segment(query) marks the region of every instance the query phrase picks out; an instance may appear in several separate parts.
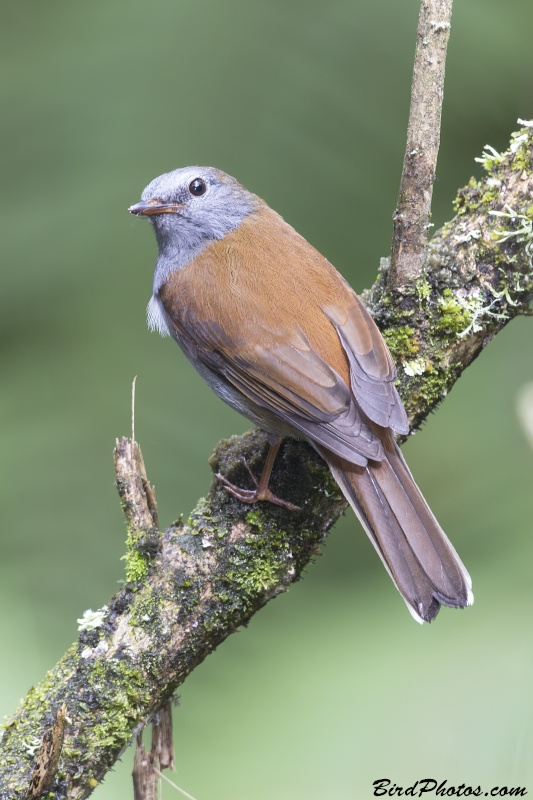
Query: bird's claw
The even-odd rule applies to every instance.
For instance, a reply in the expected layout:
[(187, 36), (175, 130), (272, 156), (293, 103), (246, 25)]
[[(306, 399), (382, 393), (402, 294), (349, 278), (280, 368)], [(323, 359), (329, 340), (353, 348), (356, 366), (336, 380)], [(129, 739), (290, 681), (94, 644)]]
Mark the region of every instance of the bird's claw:
[(259, 487), (259, 483), (256, 477), (252, 471), (246, 459), (244, 457), (242, 460), (252, 480), (256, 487), (257, 488)]
[(244, 503), (254, 504), (260, 501), (265, 501), (292, 511), (297, 511), (302, 510), (298, 506), (280, 498), (275, 495), (267, 488), (262, 489), (245, 461), (244, 462), (256, 486), (255, 490), (248, 490), (237, 486), (229, 481), (225, 476), (220, 473), (216, 473), (216, 478), (223, 486), (227, 493)]

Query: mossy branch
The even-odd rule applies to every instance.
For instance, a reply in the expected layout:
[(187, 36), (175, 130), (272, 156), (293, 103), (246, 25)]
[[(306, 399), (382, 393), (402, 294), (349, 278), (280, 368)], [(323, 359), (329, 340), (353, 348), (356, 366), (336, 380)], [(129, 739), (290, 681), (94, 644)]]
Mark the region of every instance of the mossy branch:
[(448, 393), (464, 369), (472, 362), (498, 331), (517, 315), (528, 314), (533, 291), (533, 122), (519, 121), (524, 127), (512, 135), (509, 149), (501, 155), (488, 145), (479, 160), (487, 173), (481, 180), (471, 179), (467, 186), (459, 190), (454, 206), (457, 215), (436, 233), (429, 244), (425, 263), (414, 281), (398, 290), (387, 259), (382, 259), (380, 273), (372, 289), (363, 293), (363, 298), (386, 339), (398, 369), (399, 388), (413, 428), (418, 428), (428, 415)]
[[(307, 444), (286, 440), (273, 475), (273, 491), (302, 507), (297, 513), (263, 503), (251, 508), (233, 499), (214, 481), (206, 498), (201, 500), (187, 522), (178, 522), (159, 534), (154, 495), (147, 479), (138, 445), (124, 439), (116, 447), (117, 484), (128, 523), (127, 583), (106, 607), (87, 619), (78, 641), (34, 689), (6, 725), (0, 748), (0, 799), (20, 800), (29, 794), (44, 739), (57, 723), (60, 708), (65, 720), (61, 750), (53, 759), (55, 774), (41, 784), (50, 787), (48, 797), (76, 799), (88, 797), (130, 742), (196, 666), (231, 633), (247, 623), (253, 613), (300, 577), (345, 505), (325, 465)], [(418, 427), (490, 339), (516, 315), (526, 313), (533, 290), (533, 127), (529, 122), (512, 140), (510, 149), (501, 155), (489, 150), (482, 157), (488, 175), (480, 181), (473, 180), (457, 194), (455, 218), (438, 232), (432, 240), (424, 268), (415, 282), (398, 293), (391, 282), (386, 260), (375, 284), (364, 298), (386, 336), (398, 366), (400, 388), (413, 428)], [(211, 461), (213, 468), (243, 486), (249, 478), (242, 459), (259, 473), (268, 445), (264, 433), (255, 431), (220, 443)]]

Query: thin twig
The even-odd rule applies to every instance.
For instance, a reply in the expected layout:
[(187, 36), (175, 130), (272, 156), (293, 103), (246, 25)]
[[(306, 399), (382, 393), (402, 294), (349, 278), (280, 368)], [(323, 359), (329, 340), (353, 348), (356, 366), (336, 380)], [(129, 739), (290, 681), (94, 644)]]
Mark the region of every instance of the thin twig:
[(152, 746), (151, 751), (154, 764), (156, 757), (160, 768), (174, 770), (173, 722), (172, 715), (172, 705), (170, 699), (161, 707), (155, 716), (152, 726)]
[(133, 444), (135, 441), (135, 400), (136, 384), (137, 376), (135, 376), (132, 383), (132, 400), (131, 404), (132, 422), (132, 427), (131, 425), (132, 433), (131, 437)]
[(161, 795), (161, 781), (157, 780), (157, 776), (163, 777), (161, 770), (170, 768), (174, 770), (174, 753), (172, 735), (172, 707), (170, 700), (163, 704), (155, 715), (152, 724), (152, 741), (150, 753), (145, 751), (141, 733), (137, 737), (132, 776), (133, 780), (134, 800), (154, 800)]
[(159, 770), (154, 766), (154, 772), (171, 785), (175, 789), (191, 800), (196, 800), (194, 797), (178, 786)]
[(133, 790), (134, 800), (156, 800), (158, 783), (156, 769), (152, 761), (150, 753), (145, 750), (142, 739), (142, 733), (137, 736), (132, 775), (133, 781)]
[(394, 223), (390, 274), (394, 287), (398, 289), (412, 283), (420, 273), (426, 259), (427, 236), (430, 225), (432, 192), (440, 141), (440, 128), (447, 44), (449, 36), (453, 0), (421, 0), (411, 94), (411, 99), (406, 148), (397, 207), (393, 215)]

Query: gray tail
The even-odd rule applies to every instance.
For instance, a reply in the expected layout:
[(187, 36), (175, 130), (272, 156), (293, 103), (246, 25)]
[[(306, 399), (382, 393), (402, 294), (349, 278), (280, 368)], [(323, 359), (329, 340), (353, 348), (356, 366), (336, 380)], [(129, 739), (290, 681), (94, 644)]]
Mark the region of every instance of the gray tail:
[(366, 468), (355, 466), (320, 448), (321, 455), (325, 458), (335, 479), (361, 522), (413, 617), (419, 622), (431, 622), (437, 615), (441, 605), (463, 608), (473, 603), (471, 578), (455, 550), (429, 508), (415, 482), (397, 445), (392, 442), (385, 446), (385, 458), (380, 462), (369, 462)]

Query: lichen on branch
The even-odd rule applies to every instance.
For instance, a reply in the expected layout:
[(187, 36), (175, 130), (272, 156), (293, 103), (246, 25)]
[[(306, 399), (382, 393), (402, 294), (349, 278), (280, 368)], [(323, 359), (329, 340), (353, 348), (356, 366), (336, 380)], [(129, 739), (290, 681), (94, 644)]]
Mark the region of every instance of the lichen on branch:
[(512, 135), (509, 149), (501, 154), (488, 148), (480, 159), (487, 173), (479, 179), (472, 179), (460, 190), (454, 203), (455, 217), (438, 231), (429, 243), (426, 262), (414, 283), (397, 291), (391, 278), (387, 260), (382, 258), (382, 268), (374, 285), (363, 297), (389, 345), (398, 369), (399, 388), (413, 428), (418, 428), (427, 416), (446, 395), (462, 372), (497, 333), (515, 316), (528, 313), (533, 290), (533, 123), (518, 120), (524, 127)]
[[(216, 480), (186, 522), (178, 521), (161, 535), (153, 529), (154, 509), (139, 446), (125, 438), (116, 444), (117, 485), (126, 517), (127, 535), (126, 585), (104, 608), (80, 618), (80, 637), (54, 669), (35, 687), (6, 725), (0, 748), (0, 797), (5, 800), (25, 797), (31, 779), (36, 751), (55, 720), (58, 706), (65, 707), (68, 720), (51, 795), (56, 798), (85, 798), (93, 791), (136, 733), (142, 729), (188, 675), (223, 639), (246, 623), (257, 610), (297, 579), (346, 505), (326, 466), (310, 447), (289, 440), (280, 454), (274, 479), (302, 510), (296, 514), (264, 503), (252, 508), (230, 497)], [(221, 470), (237, 483), (247, 480), (243, 456), (252, 469), (259, 471), (269, 445), (265, 433), (254, 431), (220, 444), (210, 461), (215, 472)]]

